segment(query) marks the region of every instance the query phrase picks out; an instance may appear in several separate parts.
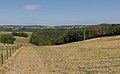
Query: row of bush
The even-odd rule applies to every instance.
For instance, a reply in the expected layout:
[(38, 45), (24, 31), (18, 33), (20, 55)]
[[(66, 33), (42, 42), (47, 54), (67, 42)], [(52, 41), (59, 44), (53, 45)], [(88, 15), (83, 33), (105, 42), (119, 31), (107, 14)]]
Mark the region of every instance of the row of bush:
[[(92, 26), (88, 26), (77, 29), (75, 28), (76, 29), (71, 29), (69, 32), (65, 33), (64, 33), (60, 36), (56, 38), (50, 36), (50, 33), (49, 36), (47, 36), (43, 34), (38, 32), (34, 32), (31, 37), (30, 40), (30, 42), (36, 45), (58, 45), (72, 42), (81, 41), (85, 39), (90, 39), (99, 37), (110, 36), (120, 35), (120, 25), (114, 24), (110, 25), (104, 25)], [(57, 35), (56, 33), (55, 36)]]
[(23, 32), (13, 32), (11, 33), (15, 36), (24, 37), (28, 37), (28, 34)]

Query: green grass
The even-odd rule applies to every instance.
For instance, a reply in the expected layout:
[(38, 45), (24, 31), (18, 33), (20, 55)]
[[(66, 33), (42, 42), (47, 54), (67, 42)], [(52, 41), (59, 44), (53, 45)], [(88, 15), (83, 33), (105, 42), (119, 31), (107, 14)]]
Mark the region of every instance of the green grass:
[(120, 36), (114, 36), (112, 37), (106, 37), (93, 39), (79, 42), (71, 43), (62, 45), (54, 46), (40, 46), (42, 47), (34, 46), (34, 48), (35, 48), (39, 51), (40, 57), (41, 58), (43, 58), (43, 61), (49, 72), (54, 73), (71, 74), (116, 74), (114, 73), (119, 74), (120, 72)]
[(28, 34), (28, 36), (31, 36), (32, 34), (32, 32), (24, 32)]
[(29, 37), (27, 38), (21, 37), (17, 37), (16, 35), (15, 39), (16, 38), (15, 44), (22, 44), (23, 45), (30, 44), (29, 41)]

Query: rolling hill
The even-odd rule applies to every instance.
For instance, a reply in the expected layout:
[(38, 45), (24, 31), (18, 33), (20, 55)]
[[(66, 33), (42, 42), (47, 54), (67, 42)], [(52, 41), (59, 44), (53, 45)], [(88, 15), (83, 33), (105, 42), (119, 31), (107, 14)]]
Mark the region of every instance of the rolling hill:
[[(120, 36), (110, 36), (112, 37), (108, 37), (96, 38), (88, 40), (75, 42), (61, 45), (47, 46), (36, 46), (29, 43), (29, 38), (16, 37), (17, 40), (16, 40), (15, 44), (23, 44), (25, 48), (30, 47), (32, 47), (32, 50), (35, 51), (35, 50), (38, 51), (34, 53), (37, 53), (37, 59), (39, 56), (39, 60), (41, 60), (43, 65), (44, 65), (45, 71), (49, 73), (50, 74), (111, 74), (119, 74), (120, 72)], [(35, 55), (30, 49), (29, 52), (31, 52), (31, 53), (28, 54), (32, 54), (30, 56)], [(28, 52), (28, 50), (29, 49), (25, 49), (21, 51), (23, 51)], [(32, 59), (28, 59), (33, 61), (30, 62), (35, 62)], [(24, 60), (24, 62), (28, 62), (26, 61)], [(16, 55), (19, 56), (20, 54)], [(24, 67), (27, 68), (27, 66)], [(37, 61), (36, 62), (38, 65)], [(27, 56), (29, 57), (29, 55)], [(18, 67), (17, 69), (19, 69)], [(22, 55), (22, 52), (21, 53)], [(25, 54), (24, 55), (25, 57)], [(17, 62), (16, 63), (17, 65)]]
[(45, 65), (50, 73), (54, 73), (69, 74), (102, 74), (118, 74), (120, 71), (120, 36), (112, 36), (114, 37), (109, 37), (97, 38), (84, 41), (72, 43), (62, 45), (54, 46), (40, 46), (42, 47), (34, 46), (34, 47), (39, 53), (42, 58)]

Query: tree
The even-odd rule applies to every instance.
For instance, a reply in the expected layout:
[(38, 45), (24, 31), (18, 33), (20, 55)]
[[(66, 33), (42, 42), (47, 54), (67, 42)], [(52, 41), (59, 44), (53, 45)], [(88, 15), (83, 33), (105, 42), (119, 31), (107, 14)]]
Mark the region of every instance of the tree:
[(15, 39), (16, 40), (12, 34), (1, 34), (0, 41), (1, 43), (8, 44), (14, 44)]
[(49, 38), (43, 34), (38, 32), (34, 32), (33, 34), (32, 32), (32, 35), (30, 39), (30, 41), (31, 43), (39, 46), (46, 45), (51, 45), (52, 44)]

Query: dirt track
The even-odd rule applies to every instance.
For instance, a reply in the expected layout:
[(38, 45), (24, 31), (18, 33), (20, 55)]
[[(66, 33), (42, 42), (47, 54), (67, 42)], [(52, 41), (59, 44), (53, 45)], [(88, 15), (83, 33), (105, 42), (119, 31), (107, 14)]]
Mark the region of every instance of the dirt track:
[(30, 46), (25, 46), (20, 50), (19, 55), (18, 53), (14, 60), (11, 60), (13, 61), (6, 64), (5, 65), (5, 71), (4, 69), (5, 74), (48, 74), (46, 71), (46, 70), (41, 58), (39, 56), (38, 52)]

